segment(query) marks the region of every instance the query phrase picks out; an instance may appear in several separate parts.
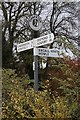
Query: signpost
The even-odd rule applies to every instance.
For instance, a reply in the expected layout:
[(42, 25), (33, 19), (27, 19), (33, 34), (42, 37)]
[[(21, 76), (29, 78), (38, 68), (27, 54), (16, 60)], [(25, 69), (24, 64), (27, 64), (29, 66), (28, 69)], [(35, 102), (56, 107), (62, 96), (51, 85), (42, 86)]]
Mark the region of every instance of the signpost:
[[(32, 40), (22, 43), (18, 44), (17, 47), (17, 51), (20, 52), (34, 48), (33, 50), (34, 54), (33, 71), (34, 69), (34, 89), (36, 93), (38, 90), (38, 55), (36, 54), (37, 50), (36, 52), (37, 48), (35, 48), (41, 46), (52, 43), (54, 38), (54, 36), (52, 32), (51, 34), (36, 38), (35, 38)], [(41, 29), (42, 23), (41, 18), (38, 16), (35, 15), (31, 16), (31, 17), (29, 21), (29, 24), (31, 28), (32, 29), (37, 32), (38, 31)]]
[(35, 39), (35, 47), (43, 46), (44, 45), (49, 44), (53, 42), (54, 37), (53, 33), (46, 35)]
[(17, 47), (17, 51), (20, 52), (31, 49), (35, 47), (43, 46), (44, 45), (52, 43), (54, 38), (54, 35), (52, 33), (41, 37), (39, 37), (34, 39), (23, 43), (18, 44)]
[[(49, 44), (53, 42), (54, 37), (53, 33), (46, 35), (41, 37), (35, 38), (32, 40), (22, 43), (18, 44), (17, 47), (17, 51), (20, 52), (31, 49), (33, 48), (34, 58), (33, 66), (34, 74), (34, 88), (36, 93), (38, 90), (38, 56), (51, 57), (56, 57), (63, 58), (62, 53), (64, 54), (66, 52), (62, 52), (65, 50), (61, 49), (62, 50), (54, 48), (53, 49), (41, 48), (37, 48), (37, 47)], [(38, 31), (40, 30), (42, 25), (41, 20), (42, 19), (38, 16), (34, 15), (30, 18), (29, 24), (31, 28), (32, 29), (37, 32)], [(37, 35), (36, 33), (35, 37)]]
[(53, 48), (54, 49), (42, 48), (35, 48), (35, 50), (34, 54), (39, 56), (46, 57), (58, 57), (56, 58), (60, 57), (58, 58), (63, 58), (63, 54), (62, 56), (63, 52), (63, 49), (59, 49)]
[(21, 43), (17, 45), (17, 51), (20, 52), (34, 48), (33, 47), (33, 40), (29, 41), (26, 42), (22, 43)]
[[(35, 47), (41, 46), (52, 43), (54, 38), (54, 36), (52, 33), (41, 37), (35, 38), (32, 40), (22, 43), (18, 44), (17, 47), (17, 51), (20, 52), (34, 48), (33, 50), (34, 56), (33, 68), (34, 72), (34, 88), (37, 93), (38, 89), (38, 59), (37, 48)], [(39, 49), (39, 51), (40, 51), (40, 50)]]

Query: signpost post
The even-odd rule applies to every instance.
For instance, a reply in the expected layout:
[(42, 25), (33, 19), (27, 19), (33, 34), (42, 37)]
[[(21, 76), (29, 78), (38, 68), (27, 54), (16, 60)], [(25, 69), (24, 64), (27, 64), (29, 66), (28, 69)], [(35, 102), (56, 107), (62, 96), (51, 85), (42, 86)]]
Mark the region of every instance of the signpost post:
[(32, 16), (31, 17), (29, 23), (30, 26), (33, 31), (34, 29), (35, 36), (34, 34), (35, 38), (33, 40), (18, 44), (17, 47), (17, 51), (20, 52), (31, 49), (33, 48), (34, 58), (33, 66), (34, 74), (34, 88), (35, 92), (38, 92), (38, 54), (35, 52), (37, 52), (37, 48), (35, 47), (41, 46), (52, 43), (54, 38), (53, 34), (51, 32), (51, 34), (36, 38), (37, 37), (37, 33), (36, 35), (37, 31), (39, 31), (40, 30), (42, 25), (41, 18), (38, 16), (34, 15)]
[(36, 47), (40, 46), (54, 42), (53, 41), (53, 34), (48, 34), (50, 35), (44, 35), (46, 36), (39, 37), (33, 40), (33, 44), (34, 48), (33, 50), (34, 58), (34, 89), (37, 94), (38, 90), (38, 59), (37, 48)]
[[(41, 28), (42, 24), (41, 18), (39, 17), (40, 16), (34, 15), (32, 16), (31, 17), (29, 23), (29, 24), (32, 29), (33, 31), (34, 29), (34, 38), (38, 37), (38, 35), (37, 32), (38, 34), (37, 30), (38, 32)], [(34, 54), (34, 63), (33, 61), (34, 65), (34, 88), (35, 92), (38, 92), (38, 55)], [(35, 38), (33, 41), (33, 51), (35, 54), (36, 50), (35, 52), (36, 45)], [(35, 10), (34, 13), (35, 14)], [(36, 31), (36, 32), (35, 33), (35, 31)]]
[(35, 92), (38, 92), (38, 55), (34, 53), (36, 53), (35, 49), (36, 51), (36, 47), (35, 46), (33, 50), (34, 54), (34, 88)]

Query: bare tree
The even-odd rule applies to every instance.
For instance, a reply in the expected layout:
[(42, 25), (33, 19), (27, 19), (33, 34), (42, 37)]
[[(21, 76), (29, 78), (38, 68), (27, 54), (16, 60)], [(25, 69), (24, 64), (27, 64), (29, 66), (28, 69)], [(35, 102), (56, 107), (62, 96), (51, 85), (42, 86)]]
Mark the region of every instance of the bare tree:
[[(3, 15), (2, 18), (3, 16), (2, 25), (2, 33), (3, 55), (2, 54), (3, 60), (3, 67), (7, 67), (12, 68), (12, 67), (14, 68), (16, 63), (15, 62), (16, 60), (14, 59), (13, 52), (14, 43), (19, 43), (27, 41), (32, 39), (36, 36), (33, 35), (36, 35), (34, 31), (29, 27), (29, 19), (32, 15), (36, 15), (40, 16), (43, 20), (42, 21), (42, 28), (41, 30), (37, 32), (38, 36), (45, 34), (47, 34), (49, 30), (50, 33), (50, 25), (49, 27), (50, 22), (49, 15), (51, 11), (47, 9), (44, 7), (50, 8), (48, 7), (50, 3), (34, 2), (3, 2), (1, 3), (2, 9), (1, 7)], [(25, 63), (25, 67), (28, 71), (29, 69), (30, 68), (30, 73), (31, 73), (33, 57), (32, 56), (32, 50), (31, 50), (26, 52), (26, 51), (19, 54), (17, 56), (19, 59), (20, 62), (21, 60)], [(47, 11), (48, 14), (43, 15)], [(46, 11), (44, 10), (46, 9)], [(31, 66), (31, 69), (30, 67)]]
[(78, 40), (78, 20), (77, 9), (78, 5), (77, 7), (77, 2), (63, 2), (57, 3), (59, 2), (53, 2), (53, 8), (51, 17), (50, 21), (50, 25), (51, 31), (54, 35), (55, 37), (55, 39), (59, 37), (65, 36), (68, 40), (70, 43), (73, 39), (76, 43)]

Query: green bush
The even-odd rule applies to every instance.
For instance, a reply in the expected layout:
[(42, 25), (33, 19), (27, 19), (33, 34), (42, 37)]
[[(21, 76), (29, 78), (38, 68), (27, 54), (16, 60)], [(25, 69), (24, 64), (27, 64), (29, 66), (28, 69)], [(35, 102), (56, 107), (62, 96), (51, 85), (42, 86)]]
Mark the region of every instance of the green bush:
[[(28, 86), (30, 82), (29, 78), (26, 74), (26, 76), (22, 78), (18, 77), (14, 70), (8, 69), (4, 69), (3, 72), (3, 97), (2, 114), (2, 118), (5, 119), (12, 119), (14, 118), (15, 120), (19, 119), (23, 119), (23, 118), (27, 119), (28, 118), (71, 118), (72, 110), (75, 110), (77, 107), (77, 102), (75, 101), (74, 100), (72, 104), (69, 108), (68, 103), (68, 102), (66, 98), (65, 97), (61, 97), (57, 96), (57, 97), (52, 96), (52, 98), (51, 98), (49, 93), (48, 90), (38, 91), (37, 95), (36, 93), (35, 93), (33, 88), (29, 86)], [(26, 84), (26, 89), (25, 87)]]

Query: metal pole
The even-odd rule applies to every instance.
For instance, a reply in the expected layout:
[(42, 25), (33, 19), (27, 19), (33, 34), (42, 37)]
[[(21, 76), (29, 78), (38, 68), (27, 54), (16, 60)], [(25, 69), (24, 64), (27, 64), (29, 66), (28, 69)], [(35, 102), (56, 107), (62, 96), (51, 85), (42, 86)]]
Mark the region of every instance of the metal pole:
[[(33, 63), (34, 76), (34, 90), (37, 94), (38, 90), (38, 57), (36, 45), (35, 40), (33, 44), (34, 44), (33, 52), (34, 58), (34, 63), (33, 61), (34, 65)], [(37, 34), (34, 35), (36, 35), (35, 38), (37, 38)]]
[[(35, 92), (38, 92), (38, 56), (36, 55), (34, 55), (34, 88)], [(34, 47), (34, 52), (36, 50)]]

